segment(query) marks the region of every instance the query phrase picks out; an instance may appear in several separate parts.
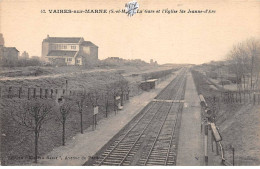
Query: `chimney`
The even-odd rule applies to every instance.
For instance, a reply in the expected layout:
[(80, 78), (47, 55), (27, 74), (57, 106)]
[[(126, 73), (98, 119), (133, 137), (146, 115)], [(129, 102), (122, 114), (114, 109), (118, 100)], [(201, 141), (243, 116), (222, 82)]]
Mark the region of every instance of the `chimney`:
[(47, 38), (49, 38), (49, 34), (47, 34)]

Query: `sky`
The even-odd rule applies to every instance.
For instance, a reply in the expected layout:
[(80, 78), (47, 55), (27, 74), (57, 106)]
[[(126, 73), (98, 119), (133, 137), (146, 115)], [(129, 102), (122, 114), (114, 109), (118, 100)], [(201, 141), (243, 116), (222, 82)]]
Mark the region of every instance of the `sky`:
[[(85, 40), (90, 41), (99, 46), (99, 59), (104, 59), (108, 57), (120, 57), (126, 59), (141, 59), (149, 62), (151, 58), (160, 64), (169, 63), (186, 63), (199, 64), (215, 60), (220, 60), (225, 59), (226, 55), (233, 45), (237, 43), (253, 37), (260, 38), (260, 0), (236, 0), (231, 1), (225, 0), (188, 0), (184, 1), (170, 0), (137, 0), (140, 9), (143, 13), (138, 13), (129, 18), (125, 13), (115, 14), (71, 13), (48, 13), (48, 10), (61, 9), (83, 10), (88, 9), (105, 9), (110, 10), (125, 9), (125, 4), (131, 0), (98, 0), (100, 1), (89, 0), (0, 0), (0, 33), (4, 35), (5, 46), (12, 47), (16, 47), (20, 52), (27, 51), (30, 56), (41, 56), (41, 48), (42, 40), (48, 36), (53, 37), (83, 37)], [(178, 13), (181, 9), (186, 11), (190, 10), (215, 10), (215, 13), (206, 13), (200, 14), (192, 13)], [(162, 10), (167, 8), (179, 11), (172, 14), (162, 13)], [(160, 13), (144, 13), (145, 10), (160, 10)], [(41, 9), (47, 11), (47, 13), (41, 13)]]

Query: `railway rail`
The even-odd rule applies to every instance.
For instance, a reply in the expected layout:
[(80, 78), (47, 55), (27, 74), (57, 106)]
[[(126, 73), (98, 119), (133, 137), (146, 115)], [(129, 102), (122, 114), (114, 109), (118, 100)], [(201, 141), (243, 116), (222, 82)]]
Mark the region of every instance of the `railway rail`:
[[(186, 82), (186, 74), (187, 70), (183, 69), (169, 85), (156, 97), (156, 101), (152, 101), (149, 105), (144, 108), (140, 116), (130, 123), (127, 129), (123, 130), (105, 150), (100, 154), (98, 159), (92, 164), (95, 165), (169, 165), (175, 165), (176, 161), (176, 153), (178, 132), (176, 132), (182, 110), (183, 104), (180, 100), (184, 99), (185, 86)], [(172, 103), (168, 101), (172, 99)], [(180, 102), (175, 102), (176, 99)]]

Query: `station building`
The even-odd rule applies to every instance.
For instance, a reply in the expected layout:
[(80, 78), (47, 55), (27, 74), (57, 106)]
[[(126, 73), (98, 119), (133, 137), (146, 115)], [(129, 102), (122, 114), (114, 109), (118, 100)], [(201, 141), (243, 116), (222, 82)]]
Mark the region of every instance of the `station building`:
[(47, 38), (43, 40), (42, 45), (42, 59), (53, 64), (60, 65), (95, 65), (98, 61), (98, 46), (93, 43), (89, 41), (85, 41), (82, 37), (50, 37), (47, 34)]

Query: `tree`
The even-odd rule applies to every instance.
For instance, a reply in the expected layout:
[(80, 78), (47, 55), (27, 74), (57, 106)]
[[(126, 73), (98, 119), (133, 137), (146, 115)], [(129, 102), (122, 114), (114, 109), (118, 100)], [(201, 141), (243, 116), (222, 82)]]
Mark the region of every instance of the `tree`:
[(121, 95), (120, 94), (121, 105), (123, 105), (123, 102), (124, 94), (128, 89), (128, 81), (127, 81), (124, 79), (120, 79), (119, 82), (119, 87)]
[(112, 97), (113, 95), (113, 105), (115, 114), (116, 114), (118, 109), (117, 104), (116, 97), (118, 96), (119, 92), (119, 87), (118, 89), (119, 84), (118, 80), (117, 82), (114, 82), (111, 87), (111, 92), (110, 90)]
[(20, 58), (23, 59), (29, 59), (29, 55), (28, 52), (24, 51), (21, 55)]
[(0, 33), (0, 46), (4, 46), (5, 43), (4, 38), (2, 33)]
[[(248, 71), (249, 61), (249, 60), (246, 49), (245, 50), (245, 45), (244, 43), (240, 43), (236, 45), (235, 45), (228, 55), (228, 59), (230, 64), (229, 64), (231, 71), (233, 71), (235, 74), (237, 79), (242, 79), (243, 79), (244, 85), (244, 91), (246, 88), (246, 75)], [(237, 85), (239, 88), (238, 80), (237, 81)]]
[(92, 90), (94, 92), (88, 93), (88, 98), (92, 106), (94, 107), (98, 106), (98, 102), (100, 98), (99, 95), (98, 91), (96, 89)]
[(130, 89), (129, 83), (126, 88), (126, 92), (127, 92), (126, 96), (126, 100), (129, 100), (129, 95), (131, 90)]
[[(248, 80), (249, 81), (250, 79), (250, 88), (252, 91), (258, 82), (259, 75), (260, 69), (259, 70), (260, 56), (260, 41), (253, 38), (246, 41), (239, 43), (233, 47), (228, 56), (228, 59), (231, 64), (230, 65), (231, 70), (236, 74), (237, 80), (237, 82), (239, 78), (243, 79), (243, 86), (244, 90), (249, 88), (249, 84), (248, 82), (246, 86), (246, 78), (248, 74), (250, 74)], [(240, 88), (239, 84), (238, 87)]]
[(17, 111), (12, 110), (11, 112), (11, 116), (15, 122), (17, 122), (20, 126), (24, 126), (25, 127), (27, 131), (34, 132), (35, 142), (34, 140), (35, 146), (35, 163), (37, 163), (38, 151), (38, 143), (41, 130), (42, 131), (44, 123), (45, 124), (47, 124), (45, 123), (53, 117), (49, 114), (52, 112), (52, 108), (53, 108), (52, 104), (48, 102), (44, 103), (38, 100), (34, 100), (36, 101), (29, 101), (22, 105), (22, 107), (19, 112)]
[(80, 115), (80, 124), (81, 128), (80, 126), (81, 132), (82, 135), (83, 133), (83, 110), (85, 99), (86, 98), (85, 94), (85, 92), (83, 96), (78, 99), (80, 100), (77, 100), (78, 111)]
[(68, 101), (68, 97), (65, 102), (65, 99), (60, 101), (59, 106), (59, 114), (58, 112), (57, 117), (58, 121), (62, 124), (62, 145), (65, 146), (65, 128), (66, 122), (68, 117), (71, 112), (72, 111), (70, 111), (73, 106), (73, 105), (69, 99)]
[(106, 114), (105, 112), (106, 119), (108, 116), (108, 112), (109, 104), (110, 92), (111, 88), (110, 85), (106, 84), (105, 99), (105, 108)]
[(246, 42), (247, 46), (248, 54), (251, 60), (250, 71), (250, 86), (252, 90), (254, 85), (253, 82), (253, 76), (256, 75), (256, 79), (258, 79), (259, 73), (259, 68), (258, 70), (259, 65), (259, 61), (260, 47), (259, 48), (260, 43), (259, 41), (253, 38), (246, 41), (248, 42)]

